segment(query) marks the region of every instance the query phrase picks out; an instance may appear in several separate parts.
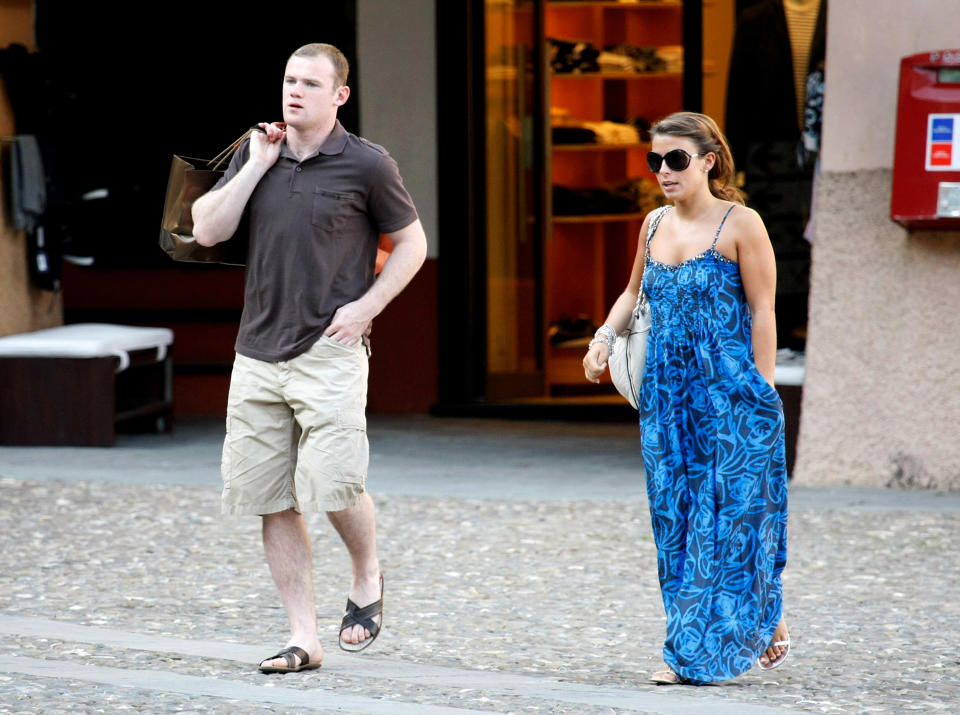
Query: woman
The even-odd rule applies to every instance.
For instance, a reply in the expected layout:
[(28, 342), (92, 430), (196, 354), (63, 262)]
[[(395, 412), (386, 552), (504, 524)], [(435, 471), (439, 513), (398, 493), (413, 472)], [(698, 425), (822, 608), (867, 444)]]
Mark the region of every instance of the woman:
[(776, 274), (773, 250), (760, 216), (745, 206), (734, 184), (734, 168), (729, 149), (714, 121), (705, 115), (683, 112), (669, 116), (652, 127), (652, 150), (646, 158), (670, 204), (650, 213), (645, 219), (629, 283), (596, 335), (583, 362), (587, 379), (599, 383), (616, 335), (626, 327), (642, 283), (651, 307), (652, 323), (639, 403), (643, 458), (668, 630), (663, 652), (666, 668), (652, 675), (653, 682), (701, 684), (728, 679), (747, 671), (756, 662), (765, 670), (781, 665), (790, 647), (782, 611), (781, 573), (786, 563), (787, 498), (782, 405), (773, 384), (776, 344), (774, 305)]

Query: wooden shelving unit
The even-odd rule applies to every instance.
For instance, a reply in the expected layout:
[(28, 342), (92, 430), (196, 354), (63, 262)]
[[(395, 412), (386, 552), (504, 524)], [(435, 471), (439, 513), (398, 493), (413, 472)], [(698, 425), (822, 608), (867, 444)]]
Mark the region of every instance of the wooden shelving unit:
[(646, 214), (642, 212), (636, 212), (632, 213), (600, 214), (574, 215), (555, 215), (553, 218), (553, 224), (559, 224), (570, 223), (587, 224), (610, 223), (632, 221), (642, 221)]
[(603, 9), (615, 9), (620, 10), (654, 6), (659, 8), (664, 7), (682, 7), (682, 0), (636, 0), (636, 2), (619, 2), (615, 0), (608, 1), (598, 0), (583, 0), (579, 2), (572, 1), (550, 2), (549, 5), (553, 7)]
[(631, 144), (558, 144), (552, 146), (553, 152), (593, 152), (626, 151), (638, 150), (644, 152), (649, 151), (650, 145), (646, 143), (633, 143)]
[(625, 72), (617, 72), (602, 71), (598, 72), (573, 72), (569, 73), (557, 72), (551, 73), (551, 79), (556, 80), (565, 80), (569, 79), (578, 80), (594, 80), (598, 79), (607, 80), (643, 80), (672, 79), (682, 78), (682, 72), (678, 71)]
[[(558, 215), (548, 204), (547, 244), (544, 251), (544, 325), (548, 326), (564, 317), (588, 316), (599, 325), (628, 280), (645, 212), (640, 211), (618, 214)], [(671, 71), (639, 72), (606, 71), (594, 72), (548, 73), (546, 124), (550, 125), (550, 108), (562, 109), (571, 120), (598, 121), (642, 117), (653, 121), (683, 107), (683, 72)], [(643, 47), (682, 46), (683, 20), (680, 0), (641, 0), (637, 2), (546, 2), (544, 30), (547, 38), (591, 43), (598, 48), (625, 43)], [(547, 175), (551, 184), (576, 189), (611, 187), (640, 177), (656, 182), (646, 167), (645, 156), (650, 146), (644, 142), (624, 144), (552, 144), (547, 130)], [(582, 368), (583, 346), (561, 347), (552, 345), (545, 334), (545, 374), (548, 394), (557, 394), (586, 385)]]

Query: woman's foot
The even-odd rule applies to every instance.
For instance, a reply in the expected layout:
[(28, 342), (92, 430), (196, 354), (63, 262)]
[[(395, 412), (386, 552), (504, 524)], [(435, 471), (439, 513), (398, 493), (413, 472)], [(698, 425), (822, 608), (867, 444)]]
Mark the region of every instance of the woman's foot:
[(659, 684), (673, 685), (674, 684), (682, 684), (686, 681), (671, 669), (668, 667), (665, 668), (654, 673), (649, 677), (650, 681)]
[(783, 663), (789, 651), (789, 634), (784, 618), (782, 617), (767, 649), (758, 659), (758, 663), (762, 669), (771, 669), (777, 667)]

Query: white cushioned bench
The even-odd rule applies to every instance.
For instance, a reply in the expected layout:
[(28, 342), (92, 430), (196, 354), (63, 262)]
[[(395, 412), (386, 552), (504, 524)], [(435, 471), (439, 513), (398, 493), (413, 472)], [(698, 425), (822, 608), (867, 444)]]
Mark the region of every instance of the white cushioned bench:
[(115, 443), (116, 424), (137, 421), (168, 430), (172, 416), (172, 364), (170, 354), (174, 334), (168, 329), (88, 323), (70, 325), (0, 338), (0, 445), (88, 445), (107, 446)]
[(783, 404), (785, 420), (785, 444), (788, 470), (791, 475), (795, 464), (800, 422), (803, 386), (805, 379), (805, 355), (788, 349), (777, 350), (777, 356), (774, 380), (775, 386), (779, 393)]

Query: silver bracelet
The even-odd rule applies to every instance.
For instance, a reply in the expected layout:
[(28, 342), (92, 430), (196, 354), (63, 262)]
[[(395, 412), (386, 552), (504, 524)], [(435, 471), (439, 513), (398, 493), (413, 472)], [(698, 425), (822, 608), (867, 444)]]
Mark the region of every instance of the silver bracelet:
[(598, 343), (603, 343), (607, 345), (610, 353), (613, 353), (614, 344), (617, 336), (615, 330), (610, 326), (604, 323), (596, 332), (593, 338), (588, 345), (588, 350)]

